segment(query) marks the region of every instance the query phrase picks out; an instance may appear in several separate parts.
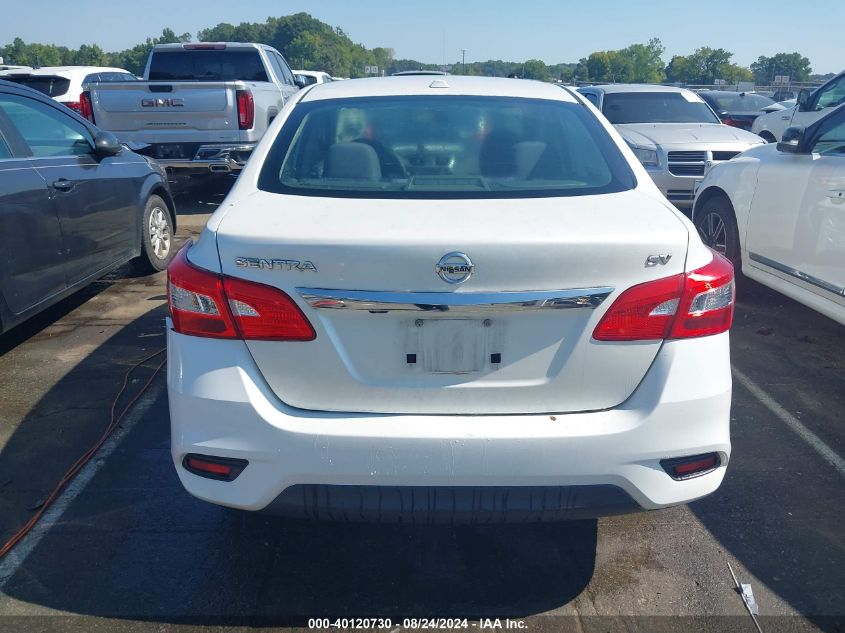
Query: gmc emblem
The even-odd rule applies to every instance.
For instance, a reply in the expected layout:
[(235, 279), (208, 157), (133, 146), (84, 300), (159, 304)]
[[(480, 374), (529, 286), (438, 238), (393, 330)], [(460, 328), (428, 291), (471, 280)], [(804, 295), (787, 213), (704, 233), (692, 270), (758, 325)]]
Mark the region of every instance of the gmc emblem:
[(141, 107), (184, 107), (184, 99), (180, 98), (149, 98), (141, 100)]

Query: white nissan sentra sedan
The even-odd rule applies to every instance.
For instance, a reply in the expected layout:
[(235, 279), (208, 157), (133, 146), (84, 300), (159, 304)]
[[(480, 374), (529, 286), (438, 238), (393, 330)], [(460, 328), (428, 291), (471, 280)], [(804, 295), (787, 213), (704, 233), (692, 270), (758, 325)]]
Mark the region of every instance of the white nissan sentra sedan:
[(584, 98), (554, 85), (503, 79), (407, 76), (322, 84), (299, 92), (279, 115), (197, 243), (182, 250), (169, 268), (168, 377), (173, 459), (181, 481), (192, 495), (223, 506), (330, 520), (428, 522), (538, 521), (605, 515), (686, 503), (718, 489), (728, 463), (731, 390), (728, 331), (734, 311), (733, 266), (703, 245), (693, 225), (663, 197), (622, 138)]

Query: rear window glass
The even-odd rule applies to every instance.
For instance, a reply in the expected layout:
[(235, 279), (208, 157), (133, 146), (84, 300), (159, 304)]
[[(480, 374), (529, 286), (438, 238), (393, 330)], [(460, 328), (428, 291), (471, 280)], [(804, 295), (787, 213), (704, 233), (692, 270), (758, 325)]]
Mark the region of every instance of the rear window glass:
[(41, 75), (24, 77), (14, 76), (4, 76), (3, 79), (23, 85), (36, 90), (50, 97), (59, 97), (65, 95), (68, 91), (70, 84), (70, 79), (57, 76), (52, 76)]
[(774, 100), (762, 95), (737, 93), (739, 94), (713, 96), (713, 95), (703, 97), (718, 111), (745, 112), (754, 112), (773, 104)]
[(375, 97), (313, 101), (299, 104), (277, 136), (260, 175), (259, 188), (272, 192), (322, 196), (410, 198), (491, 198), (583, 195), (624, 191), (637, 185), (631, 169), (602, 126), (582, 105), (558, 101), (494, 97), (444, 96)]
[(269, 81), (257, 48), (245, 50), (189, 50), (157, 51), (153, 52), (150, 66), (149, 79), (169, 81), (183, 80), (196, 81), (232, 81), (236, 80), (255, 81)]
[(675, 92), (633, 92), (629, 93), (605, 93), (602, 112), (612, 124), (647, 123), (719, 123), (718, 119), (706, 104), (695, 95)]

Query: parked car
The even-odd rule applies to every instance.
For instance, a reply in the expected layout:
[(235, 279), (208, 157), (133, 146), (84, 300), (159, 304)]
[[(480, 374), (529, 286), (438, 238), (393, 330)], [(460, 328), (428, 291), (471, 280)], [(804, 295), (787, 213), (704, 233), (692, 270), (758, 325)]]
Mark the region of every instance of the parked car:
[(620, 136), (581, 96), (552, 84), (498, 78), (406, 76), (327, 83), (299, 93), (272, 126), (219, 210), (210, 219), (196, 245), (182, 250), (169, 268), (168, 382), (174, 464), (185, 488), (200, 499), (236, 508), (341, 520), (481, 522), (550, 520), (659, 508), (699, 498), (717, 489), (728, 465), (731, 386), (728, 333), (733, 311), (733, 271), (728, 261), (702, 244), (692, 223), (666, 201)]
[(788, 129), (781, 142), (752, 149), (730, 162), (716, 167), (706, 176), (695, 204), (694, 220), (704, 242), (725, 254), (746, 275), (840, 322), (845, 324), (845, 105), (841, 105), (807, 128), (795, 127)]
[(298, 79), (297, 83), (302, 86), (311, 85), (321, 83), (327, 83), (335, 80), (330, 75), (324, 72), (320, 71), (293, 70), (294, 78)]
[(15, 83), (0, 81), (0, 253), (3, 263), (0, 273), (0, 331), (5, 331), (130, 260), (141, 270), (151, 272), (164, 269), (172, 257), (175, 225), (174, 206), (163, 171), (155, 163), (124, 148), (111, 133), (100, 131), (86, 120), (41, 93)]
[(124, 69), (92, 66), (58, 66), (56, 67), (42, 67), (34, 69), (7, 71), (0, 73), (0, 79), (14, 82), (34, 89), (52, 98), (86, 117), (90, 119), (90, 106), (83, 98), (82, 94), (90, 84), (97, 82), (123, 82), (136, 80), (135, 76)]
[(694, 92), (680, 88), (665, 86), (617, 84), (579, 88), (580, 92), (603, 113), (627, 142), (665, 196), (678, 207), (687, 211), (692, 207), (696, 189), (711, 166), (730, 159), (746, 149), (762, 142), (760, 138), (746, 131), (722, 124), (709, 106)]
[(189, 174), (199, 174), (240, 172), (256, 144), (286, 103), (298, 89), (288, 64), (277, 50), (262, 44), (238, 43), (156, 44), (148, 57), (143, 81), (93, 85), (90, 94), (94, 122), (104, 129), (114, 131), (121, 141), (150, 147), (147, 151), (167, 169)]
[(698, 92), (699, 96), (713, 109), (723, 124), (749, 131), (753, 123), (766, 109), (777, 104), (774, 100), (765, 96), (748, 92), (738, 92), (709, 90)]
[(799, 92), (796, 105), (786, 110), (772, 113), (758, 117), (750, 130), (771, 144), (780, 140), (785, 130), (792, 126), (807, 126), (818, 120), (840, 104), (845, 103), (845, 73), (844, 71), (815, 90), (803, 89)]

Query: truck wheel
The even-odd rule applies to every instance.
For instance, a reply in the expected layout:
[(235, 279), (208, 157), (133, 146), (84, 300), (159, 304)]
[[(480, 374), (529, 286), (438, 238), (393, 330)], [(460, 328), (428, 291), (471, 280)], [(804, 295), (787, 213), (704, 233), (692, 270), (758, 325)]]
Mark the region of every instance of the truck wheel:
[(696, 214), (695, 225), (703, 242), (708, 246), (726, 256), (734, 265), (738, 272), (741, 268), (738, 230), (733, 208), (729, 200), (723, 195), (718, 195), (711, 198), (704, 203), (700, 211)]
[(164, 270), (170, 262), (175, 252), (173, 223), (170, 210), (166, 202), (159, 195), (152, 195), (147, 201), (142, 221), (141, 242), (141, 255), (131, 262), (139, 273), (149, 274)]

